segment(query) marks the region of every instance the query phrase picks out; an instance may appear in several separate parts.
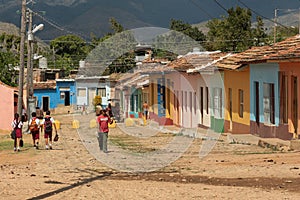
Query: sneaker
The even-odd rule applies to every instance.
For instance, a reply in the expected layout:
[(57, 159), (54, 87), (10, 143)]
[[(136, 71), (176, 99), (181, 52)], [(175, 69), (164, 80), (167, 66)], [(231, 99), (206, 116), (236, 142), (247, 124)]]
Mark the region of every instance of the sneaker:
[(14, 147), (14, 151), (17, 151), (16, 147)]
[(49, 148), (47, 144), (46, 146), (46, 150), (50, 149)]
[(35, 149), (39, 149), (39, 148), (36, 144)]
[(20, 148), (18, 146), (17, 151), (20, 152)]

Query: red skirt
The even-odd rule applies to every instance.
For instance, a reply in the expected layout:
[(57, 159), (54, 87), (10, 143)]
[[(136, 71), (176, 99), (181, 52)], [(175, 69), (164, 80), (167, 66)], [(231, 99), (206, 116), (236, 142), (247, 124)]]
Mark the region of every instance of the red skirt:
[(22, 138), (22, 130), (18, 128), (16, 130), (16, 138)]

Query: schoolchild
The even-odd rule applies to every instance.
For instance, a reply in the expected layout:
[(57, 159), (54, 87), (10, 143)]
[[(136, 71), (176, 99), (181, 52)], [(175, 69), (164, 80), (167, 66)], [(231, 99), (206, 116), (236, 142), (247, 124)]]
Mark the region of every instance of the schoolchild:
[(37, 116), (36, 112), (32, 112), (32, 117), (29, 121), (29, 129), (32, 136), (32, 139), (34, 148), (38, 149), (39, 147), (40, 131), (40, 121), (37, 117)]
[(22, 138), (22, 132), (23, 122), (21, 121), (18, 113), (15, 113), (14, 118), (14, 120), (13, 120), (11, 125), (13, 130), (15, 131), (14, 144), (14, 151), (20, 151), (20, 141)]
[(57, 130), (54, 118), (50, 116), (50, 111), (46, 111), (46, 115), (43, 120), (42, 123), (44, 131), (45, 147), (46, 150), (50, 149), (48, 148), (52, 149), (52, 138), (53, 126), (54, 126), (56, 134), (57, 134)]

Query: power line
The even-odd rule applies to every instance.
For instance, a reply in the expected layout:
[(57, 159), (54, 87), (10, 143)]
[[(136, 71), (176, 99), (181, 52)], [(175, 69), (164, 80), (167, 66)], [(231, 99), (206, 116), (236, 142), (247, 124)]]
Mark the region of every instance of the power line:
[(216, 18), (211, 15), (204, 9), (196, 2), (193, 0), (188, 0), (193, 4), (204, 13), (210, 18), (212, 18), (210, 19)]
[(250, 10), (255, 14), (269, 21), (279, 25), (287, 29), (289, 28), (280, 23), (276, 21), (262, 15), (257, 12), (256, 11), (252, 9), (243, 2), (240, 0), (237, 1), (239, 2), (244, 6)]
[(220, 7), (227, 13), (228, 13), (228, 10), (220, 3), (216, 0), (214, 0), (216, 4)]
[(39, 18), (47, 23), (58, 30), (71, 34), (76, 35), (80, 37), (82, 37), (86, 39), (88, 38), (90, 38), (85, 35), (81, 33), (77, 33), (66, 29), (67, 28), (64, 28), (56, 22), (53, 20), (47, 18), (43, 16), (37, 12), (33, 11), (35, 15), (39, 17)]

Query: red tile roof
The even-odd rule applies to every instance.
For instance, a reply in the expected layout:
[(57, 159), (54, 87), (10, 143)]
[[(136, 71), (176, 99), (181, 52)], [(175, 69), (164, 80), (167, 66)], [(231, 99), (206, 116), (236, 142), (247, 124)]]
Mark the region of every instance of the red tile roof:
[(198, 69), (201, 71), (211, 71), (214, 66), (210, 65), (215, 61), (221, 58), (226, 55), (225, 53), (217, 52), (200, 52), (196, 53), (190, 53), (179, 58), (167, 65), (170, 67), (178, 71), (186, 72), (189, 71), (193, 71), (193, 69)]
[(281, 42), (275, 43), (274, 45), (270, 46), (254, 47), (245, 51), (240, 53), (234, 54), (216, 63), (219, 68), (230, 69), (238, 69), (244, 65), (253, 63), (274, 62), (279, 62), (285, 60), (285, 61), (289, 60), (290, 61), (294, 59), (300, 59), (300, 36), (296, 35), (285, 40)]
[(49, 81), (47, 82), (37, 82), (33, 84), (33, 88), (36, 89), (56, 89), (56, 81)]

